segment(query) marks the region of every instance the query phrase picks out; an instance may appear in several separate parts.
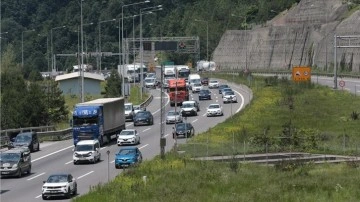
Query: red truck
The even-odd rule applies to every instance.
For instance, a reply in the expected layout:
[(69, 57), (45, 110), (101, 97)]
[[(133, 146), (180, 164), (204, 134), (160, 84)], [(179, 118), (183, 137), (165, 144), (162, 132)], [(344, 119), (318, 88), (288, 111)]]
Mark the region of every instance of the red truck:
[(189, 99), (189, 93), (187, 88), (185, 79), (183, 78), (180, 78), (176, 79), (170, 79), (168, 82), (169, 86), (168, 90), (170, 99), (170, 105), (174, 107), (176, 102), (178, 106), (180, 104), (184, 101), (188, 101)]

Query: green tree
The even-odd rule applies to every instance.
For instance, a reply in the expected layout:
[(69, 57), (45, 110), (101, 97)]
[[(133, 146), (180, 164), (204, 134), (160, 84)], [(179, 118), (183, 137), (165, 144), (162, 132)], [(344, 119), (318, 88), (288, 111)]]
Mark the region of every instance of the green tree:
[(122, 93), (121, 94), (122, 88), (122, 82), (121, 78), (118, 73), (115, 69), (112, 69), (111, 74), (111, 75), (109, 78), (105, 87), (105, 97), (120, 97)]
[(52, 124), (57, 123), (63, 120), (68, 120), (68, 116), (69, 112), (66, 105), (65, 104), (65, 99), (60, 88), (58, 88), (57, 82), (53, 81), (54, 80), (49, 80), (47, 84), (47, 87), (45, 91), (46, 95), (44, 99), (46, 100), (47, 112), (47, 125), (51, 125)]
[(2, 129), (18, 128), (26, 126), (26, 118), (23, 113), (22, 108), (25, 102), (24, 95), (28, 94), (27, 93), (27, 88), (26, 83), (21, 73), (19, 65), (15, 61), (15, 56), (13, 46), (9, 45), (2, 56), (1, 71), (1, 123)]
[(25, 102), (23, 106), (22, 105), (23, 110), (23, 114), (26, 118), (27, 123), (25, 124), (28, 126), (41, 126), (46, 125), (46, 118), (47, 114), (45, 102), (45, 95), (40, 85), (36, 82), (33, 82), (29, 84), (28, 92), (25, 97)]

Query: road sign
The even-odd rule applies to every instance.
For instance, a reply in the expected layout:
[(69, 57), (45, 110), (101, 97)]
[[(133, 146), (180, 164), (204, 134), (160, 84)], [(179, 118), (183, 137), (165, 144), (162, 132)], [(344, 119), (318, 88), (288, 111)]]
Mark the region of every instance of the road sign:
[(307, 66), (296, 66), (294, 67), (293, 68), (292, 73), (292, 77), (293, 81), (310, 81), (311, 77), (311, 68)]
[(344, 87), (345, 85), (345, 81), (341, 80), (340, 82), (339, 80), (339, 85), (340, 87)]

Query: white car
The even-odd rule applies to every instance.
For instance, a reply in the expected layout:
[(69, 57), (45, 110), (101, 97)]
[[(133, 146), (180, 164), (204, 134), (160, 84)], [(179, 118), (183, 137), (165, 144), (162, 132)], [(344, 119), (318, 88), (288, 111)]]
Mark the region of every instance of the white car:
[(80, 140), (76, 145), (74, 149), (73, 158), (73, 163), (76, 164), (79, 162), (92, 162), (90, 163), (100, 162), (101, 157), (100, 148), (100, 144), (98, 140)]
[(133, 121), (135, 115), (133, 105), (132, 103), (126, 103), (125, 106), (125, 118), (126, 120), (130, 120)]
[(175, 110), (172, 110), (168, 112), (166, 118), (166, 124), (175, 123), (179, 123), (183, 122), (182, 114), (181, 116), (180, 110), (179, 110), (175, 112)]
[(145, 87), (148, 88), (156, 88), (156, 78), (145, 78), (144, 83), (145, 83)]
[(139, 105), (134, 105), (133, 107), (134, 111), (134, 115), (135, 114), (140, 111), (146, 111), (146, 108), (143, 108)]
[(207, 114), (208, 118), (210, 116), (222, 116), (223, 114), (223, 110), (221, 105), (219, 104), (210, 104), (207, 108)]
[(42, 199), (46, 200), (47, 199), (51, 197), (60, 196), (66, 197), (66, 198), (70, 199), (72, 195), (75, 196), (77, 195), (77, 184), (76, 179), (70, 174), (65, 174), (67, 173), (63, 174), (54, 174), (50, 175), (46, 181), (43, 181), (42, 192)]
[(127, 144), (140, 144), (140, 137), (137, 131), (138, 130), (132, 129), (125, 129), (127, 130), (122, 130), (120, 134), (117, 137), (117, 145), (119, 146)]
[(208, 87), (211, 89), (214, 88), (218, 88), (219, 86), (219, 82), (216, 80), (210, 80), (209, 83)]
[(202, 91), (203, 87), (201, 83), (194, 83), (192, 86), (192, 91), (193, 93), (198, 92), (200, 92), (201, 89)]
[(235, 102), (235, 103), (237, 102), (237, 98), (235, 93), (232, 91), (227, 91), (229, 92), (224, 92), (222, 96), (223, 96), (223, 103), (230, 103)]
[(181, 113), (183, 117), (193, 115), (193, 116), (197, 116), (199, 111), (200, 111), (200, 107), (198, 101), (194, 100), (190, 101), (186, 101), (182, 102), (181, 111)]

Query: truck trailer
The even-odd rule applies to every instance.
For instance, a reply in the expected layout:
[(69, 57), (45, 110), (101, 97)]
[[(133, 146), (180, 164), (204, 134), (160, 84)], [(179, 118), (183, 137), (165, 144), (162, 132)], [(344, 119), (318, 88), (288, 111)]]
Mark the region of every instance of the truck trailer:
[(73, 111), (73, 119), (71, 120), (71, 124), (73, 131), (73, 141), (75, 146), (78, 142), (82, 140), (91, 140), (98, 139), (101, 145), (108, 143), (113, 139), (115, 139), (117, 134), (119, 134), (125, 128), (124, 97), (120, 97), (118, 98), (104, 98), (98, 99), (91, 101), (76, 104)]

